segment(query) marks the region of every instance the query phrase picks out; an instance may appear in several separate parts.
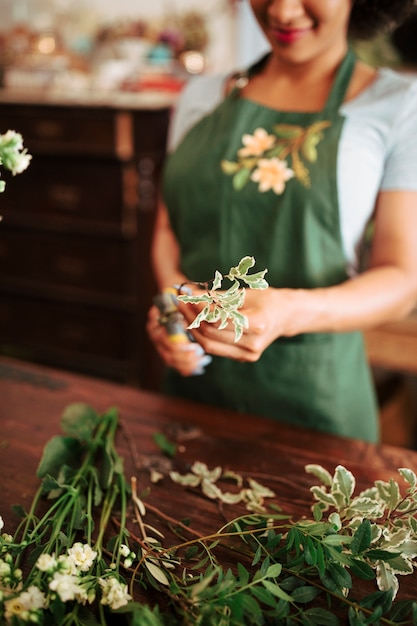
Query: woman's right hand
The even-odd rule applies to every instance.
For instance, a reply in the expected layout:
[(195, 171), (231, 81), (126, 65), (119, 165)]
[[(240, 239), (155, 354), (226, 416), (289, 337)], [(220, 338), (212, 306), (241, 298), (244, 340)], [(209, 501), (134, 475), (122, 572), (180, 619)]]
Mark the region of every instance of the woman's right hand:
[[(172, 367), (183, 376), (187, 377), (193, 375), (202, 374), (206, 365), (210, 362), (211, 358), (206, 354), (200, 345), (185, 338), (181, 341), (173, 340), (168, 333), (164, 325), (160, 324), (160, 312), (156, 306), (152, 306), (148, 312), (147, 331), (149, 336), (157, 351), (167, 366)], [(184, 324), (184, 330), (186, 325)]]

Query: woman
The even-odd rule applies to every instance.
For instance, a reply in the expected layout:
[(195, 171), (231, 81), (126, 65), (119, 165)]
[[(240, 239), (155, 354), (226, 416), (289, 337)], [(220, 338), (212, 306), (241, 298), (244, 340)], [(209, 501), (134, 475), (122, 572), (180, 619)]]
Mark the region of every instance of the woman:
[[(159, 322), (155, 306), (149, 313), (148, 332), (169, 369), (165, 383), (167, 393), (371, 442), (379, 440), (377, 408), (361, 334), (362, 330), (409, 314), (417, 298), (417, 84), (387, 69), (376, 71), (356, 59), (348, 44), (349, 35), (371, 36), (414, 6), (412, 0), (251, 0), (252, 9), (271, 46), (271, 52), (236, 80), (213, 76), (199, 77), (185, 90), (173, 123), (167, 164), (153, 247), (153, 264), (160, 289), (187, 281), (209, 281), (216, 269), (224, 274), (244, 256), (254, 256), (257, 270), (268, 269), (269, 288), (264, 291), (247, 290), (243, 312), (250, 324), (236, 344), (233, 328), (219, 330), (206, 322), (192, 332), (197, 344), (175, 345)], [(357, 251), (369, 219), (374, 218), (374, 235), (368, 268), (359, 274)], [(201, 376), (193, 376), (203, 350), (214, 358)], [(188, 324), (197, 315), (196, 305), (179, 305)]]

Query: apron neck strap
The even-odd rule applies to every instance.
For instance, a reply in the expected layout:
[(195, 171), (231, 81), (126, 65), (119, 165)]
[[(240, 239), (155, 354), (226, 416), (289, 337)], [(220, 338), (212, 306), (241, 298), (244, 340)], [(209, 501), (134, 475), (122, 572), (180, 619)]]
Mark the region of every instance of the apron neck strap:
[[(330, 92), (323, 111), (327, 116), (338, 111), (344, 100), (357, 59), (355, 53), (350, 46), (338, 69)], [(234, 95), (239, 92), (240, 88), (247, 84), (249, 78), (261, 70), (271, 53), (266, 53), (263, 57), (244, 72), (239, 72), (232, 75), (226, 86), (225, 95)]]
[(353, 72), (356, 62), (356, 56), (353, 50), (349, 47), (347, 52), (339, 67), (331, 90), (324, 108), (324, 112), (328, 114), (332, 112), (338, 111), (344, 100)]

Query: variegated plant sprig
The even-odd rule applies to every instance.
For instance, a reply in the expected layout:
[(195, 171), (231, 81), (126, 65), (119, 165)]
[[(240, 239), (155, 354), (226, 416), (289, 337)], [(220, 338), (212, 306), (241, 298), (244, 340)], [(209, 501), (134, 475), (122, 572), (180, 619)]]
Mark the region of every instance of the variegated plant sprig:
[[(246, 290), (240, 283), (245, 283), (250, 289), (266, 289), (269, 285), (264, 277), (268, 270), (267, 269), (251, 274), (247, 272), (256, 264), (253, 256), (244, 256), (236, 266), (231, 268), (228, 274), (222, 275), (217, 269), (211, 284), (207, 282), (188, 282), (180, 285), (178, 299), (185, 303), (205, 305), (188, 327), (190, 329), (198, 328), (203, 321), (211, 323), (220, 323), (217, 329), (221, 330), (227, 327), (229, 320), (233, 324), (235, 332), (235, 342), (239, 341), (243, 333), (244, 328), (248, 328), (248, 318), (238, 310), (244, 305)], [(181, 288), (187, 284), (194, 284), (206, 290), (204, 294), (189, 295), (181, 294)], [(227, 290), (221, 290), (223, 279), (227, 279), (233, 283)]]
[(316, 476), (322, 482), (322, 486), (314, 486), (310, 489), (317, 503), (313, 506), (313, 514), (316, 522), (321, 522), (324, 512), (330, 511), (328, 521), (334, 525), (335, 531), (343, 537), (344, 553), (343, 565), (353, 569), (360, 560), (362, 573), (367, 569), (374, 570), (377, 586), (381, 592), (391, 592), (394, 599), (399, 589), (398, 575), (412, 574), (417, 565), (417, 475), (409, 468), (399, 468), (398, 472), (408, 486), (403, 496), (399, 484), (391, 477), (389, 481), (375, 480), (374, 485), (354, 496), (356, 483), (354, 475), (342, 465), (337, 466), (333, 476), (321, 466), (312, 464), (305, 467), (306, 471)]

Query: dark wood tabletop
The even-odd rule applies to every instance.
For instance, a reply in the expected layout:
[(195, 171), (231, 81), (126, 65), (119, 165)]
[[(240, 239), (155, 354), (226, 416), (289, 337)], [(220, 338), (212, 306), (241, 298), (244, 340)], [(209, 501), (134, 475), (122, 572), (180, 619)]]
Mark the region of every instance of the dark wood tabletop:
[[(1, 512), (8, 533), (17, 523), (11, 504), (29, 505), (39, 484), (36, 471), (45, 444), (54, 434), (60, 434), (60, 417), (66, 406), (74, 402), (85, 402), (101, 413), (112, 406), (119, 410), (121, 427), (118, 437), (118, 452), (124, 457), (127, 474), (136, 474), (140, 489), (151, 488), (149, 499), (168, 515), (174, 514), (177, 519), (188, 515), (191, 525), (203, 532), (214, 532), (223, 521), (217, 504), (172, 483), (168, 478), (152, 486), (146, 466), (152, 461), (169, 463), (153, 440), (155, 433), (161, 432), (180, 443), (174, 462), (180, 468), (187, 468), (196, 460), (213, 467), (217, 465), (257, 480), (275, 492), (277, 502), (284, 511), (295, 516), (311, 516), (312, 495), (309, 490), (318, 480), (305, 472), (305, 465), (311, 463), (320, 464), (332, 473), (337, 465), (344, 465), (356, 478), (358, 492), (378, 480), (399, 479), (397, 468), (408, 467), (417, 472), (417, 453), (410, 450), (383, 445), (376, 445), (296, 428), (263, 418), (216, 409), (100, 380), (0, 357), (0, 472)], [(417, 579), (415, 575), (402, 577), (400, 595), (404, 598), (415, 598)]]

